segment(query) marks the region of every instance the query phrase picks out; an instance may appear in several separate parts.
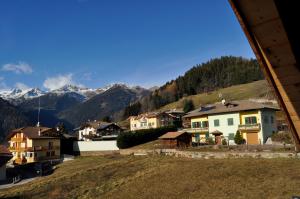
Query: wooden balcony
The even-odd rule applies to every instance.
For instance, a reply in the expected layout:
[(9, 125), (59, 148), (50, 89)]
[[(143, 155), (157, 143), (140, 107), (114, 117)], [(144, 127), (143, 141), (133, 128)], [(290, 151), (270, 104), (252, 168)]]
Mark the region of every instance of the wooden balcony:
[(9, 140), (15, 142), (25, 142), (26, 140), (26, 138), (24, 137), (13, 137)]
[(28, 150), (28, 148), (22, 147), (9, 147), (9, 150), (12, 152), (24, 152)]
[(9, 150), (13, 152), (28, 152), (43, 151), (56, 150), (60, 150), (60, 147), (58, 146), (54, 146), (50, 148), (48, 147), (39, 146), (35, 146), (33, 147), (25, 147), (27, 148), (21, 147), (9, 147)]
[(259, 124), (242, 124), (238, 126), (238, 129), (241, 131), (260, 131), (261, 127), (262, 126), (258, 123)]

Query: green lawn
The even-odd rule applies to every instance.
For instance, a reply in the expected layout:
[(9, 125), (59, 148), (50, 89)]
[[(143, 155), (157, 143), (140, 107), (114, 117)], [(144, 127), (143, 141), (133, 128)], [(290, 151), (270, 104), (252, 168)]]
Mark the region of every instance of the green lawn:
[(294, 159), (226, 159), (222, 160), (218, 159), (202, 160), (178, 158), (163, 156), (144, 157), (124, 156), (113, 156), (109, 157), (82, 157), (72, 161), (61, 164), (53, 175), (47, 176), (27, 184), (4, 190), (0, 190), (0, 198), (44, 198), (118, 198), (122, 199), (151, 198), (166, 198), (170, 199), (175, 198), (290, 198), (294, 195), (300, 195), (300, 160)]

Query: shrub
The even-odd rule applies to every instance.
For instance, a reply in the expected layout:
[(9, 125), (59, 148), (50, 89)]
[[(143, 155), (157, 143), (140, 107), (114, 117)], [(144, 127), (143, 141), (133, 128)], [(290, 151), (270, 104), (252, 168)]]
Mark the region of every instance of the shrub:
[(120, 134), (117, 138), (117, 146), (121, 149), (123, 149), (135, 146), (141, 144), (151, 141), (155, 140), (162, 135), (168, 132), (174, 131), (178, 131), (176, 127), (163, 127), (161, 128), (151, 129), (147, 129), (135, 131), (125, 132)]
[(225, 139), (222, 140), (222, 145), (227, 145), (227, 140)]
[(241, 131), (237, 131), (234, 138), (234, 142), (239, 145), (242, 144), (246, 143), (245, 142), (245, 138), (244, 140), (240, 132)]
[(272, 140), (272, 141), (286, 143), (286, 144), (290, 144), (292, 143), (292, 139), (290, 133), (288, 132), (276, 132), (278, 133), (273, 133), (272, 138), (271, 136)]
[(215, 144), (215, 142), (212, 137), (208, 137), (206, 142), (208, 143), (206, 144), (213, 145)]

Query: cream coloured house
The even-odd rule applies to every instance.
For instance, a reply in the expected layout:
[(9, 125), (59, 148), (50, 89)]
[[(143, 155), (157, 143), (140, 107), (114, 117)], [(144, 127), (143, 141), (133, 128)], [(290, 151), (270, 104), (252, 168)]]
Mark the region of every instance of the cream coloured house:
[(161, 127), (172, 126), (177, 118), (173, 115), (168, 113), (162, 112), (151, 112), (153, 113), (149, 113), (141, 114), (137, 116), (133, 116), (129, 117), (130, 123), (130, 130), (132, 131), (144, 129), (159, 128)]
[(25, 164), (29, 163), (45, 161), (49, 160), (58, 159), (60, 158), (60, 137), (54, 137), (48, 136), (56, 131), (52, 128), (42, 127), (35, 127), (25, 127), (14, 130), (9, 134), (7, 138), (9, 143), (9, 149), (13, 156), (12, 160), (16, 164)]
[(266, 142), (267, 138), (277, 131), (276, 118), (275, 112), (280, 109), (271, 106), (247, 100), (240, 101), (236, 101), (229, 103), (224, 102), (205, 106), (190, 112), (184, 118), (190, 118), (191, 122), (191, 128), (185, 130), (192, 134), (192, 141), (195, 143), (205, 143), (208, 137), (214, 137), (216, 144), (221, 144), (221, 140), (225, 138), (230, 143), (234, 143), (233, 140), (237, 131), (240, 131), (243, 137), (248, 144), (262, 144)]

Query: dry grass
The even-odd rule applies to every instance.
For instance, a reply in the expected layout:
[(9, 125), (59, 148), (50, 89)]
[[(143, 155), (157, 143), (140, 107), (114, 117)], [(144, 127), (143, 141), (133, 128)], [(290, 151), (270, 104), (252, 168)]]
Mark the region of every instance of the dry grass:
[(184, 100), (188, 99), (193, 101), (195, 107), (199, 107), (201, 105), (214, 103), (220, 101), (219, 93), (220, 94), (221, 93), (224, 98), (228, 100), (237, 100), (250, 99), (261, 98), (274, 99), (274, 96), (272, 91), (266, 80), (259, 80), (261, 81), (256, 81), (251, 83), (243, 84), (217, 90), (212, 92), (193, 95), (186, 97), (183, 98), (178, 101), (169, 104), (159, 109), (163, 111), (176, 108), (182, 108), (184, 103)]
[(290, 198), (294, 195), (300, 195), (300, 160), (294, 159), (231, 159), (219, 160), (215, 159), (205, 160), (201, 160), (166, 157), (162, 156), (144, 157), (136, 157), (130, 156), (126, 157), (117, 156), (113, 157), (89, 157), (76, 159), (75, 161), (65, 163), (60, 166), (55, 173), (49, 176), (28, 184), (5, 190), (0, 190), (0, 198), (10, 197), (23, 198), (116, 198), (124, 199), (137, 198), (166, 198), (170, 199), (175, 198)]

